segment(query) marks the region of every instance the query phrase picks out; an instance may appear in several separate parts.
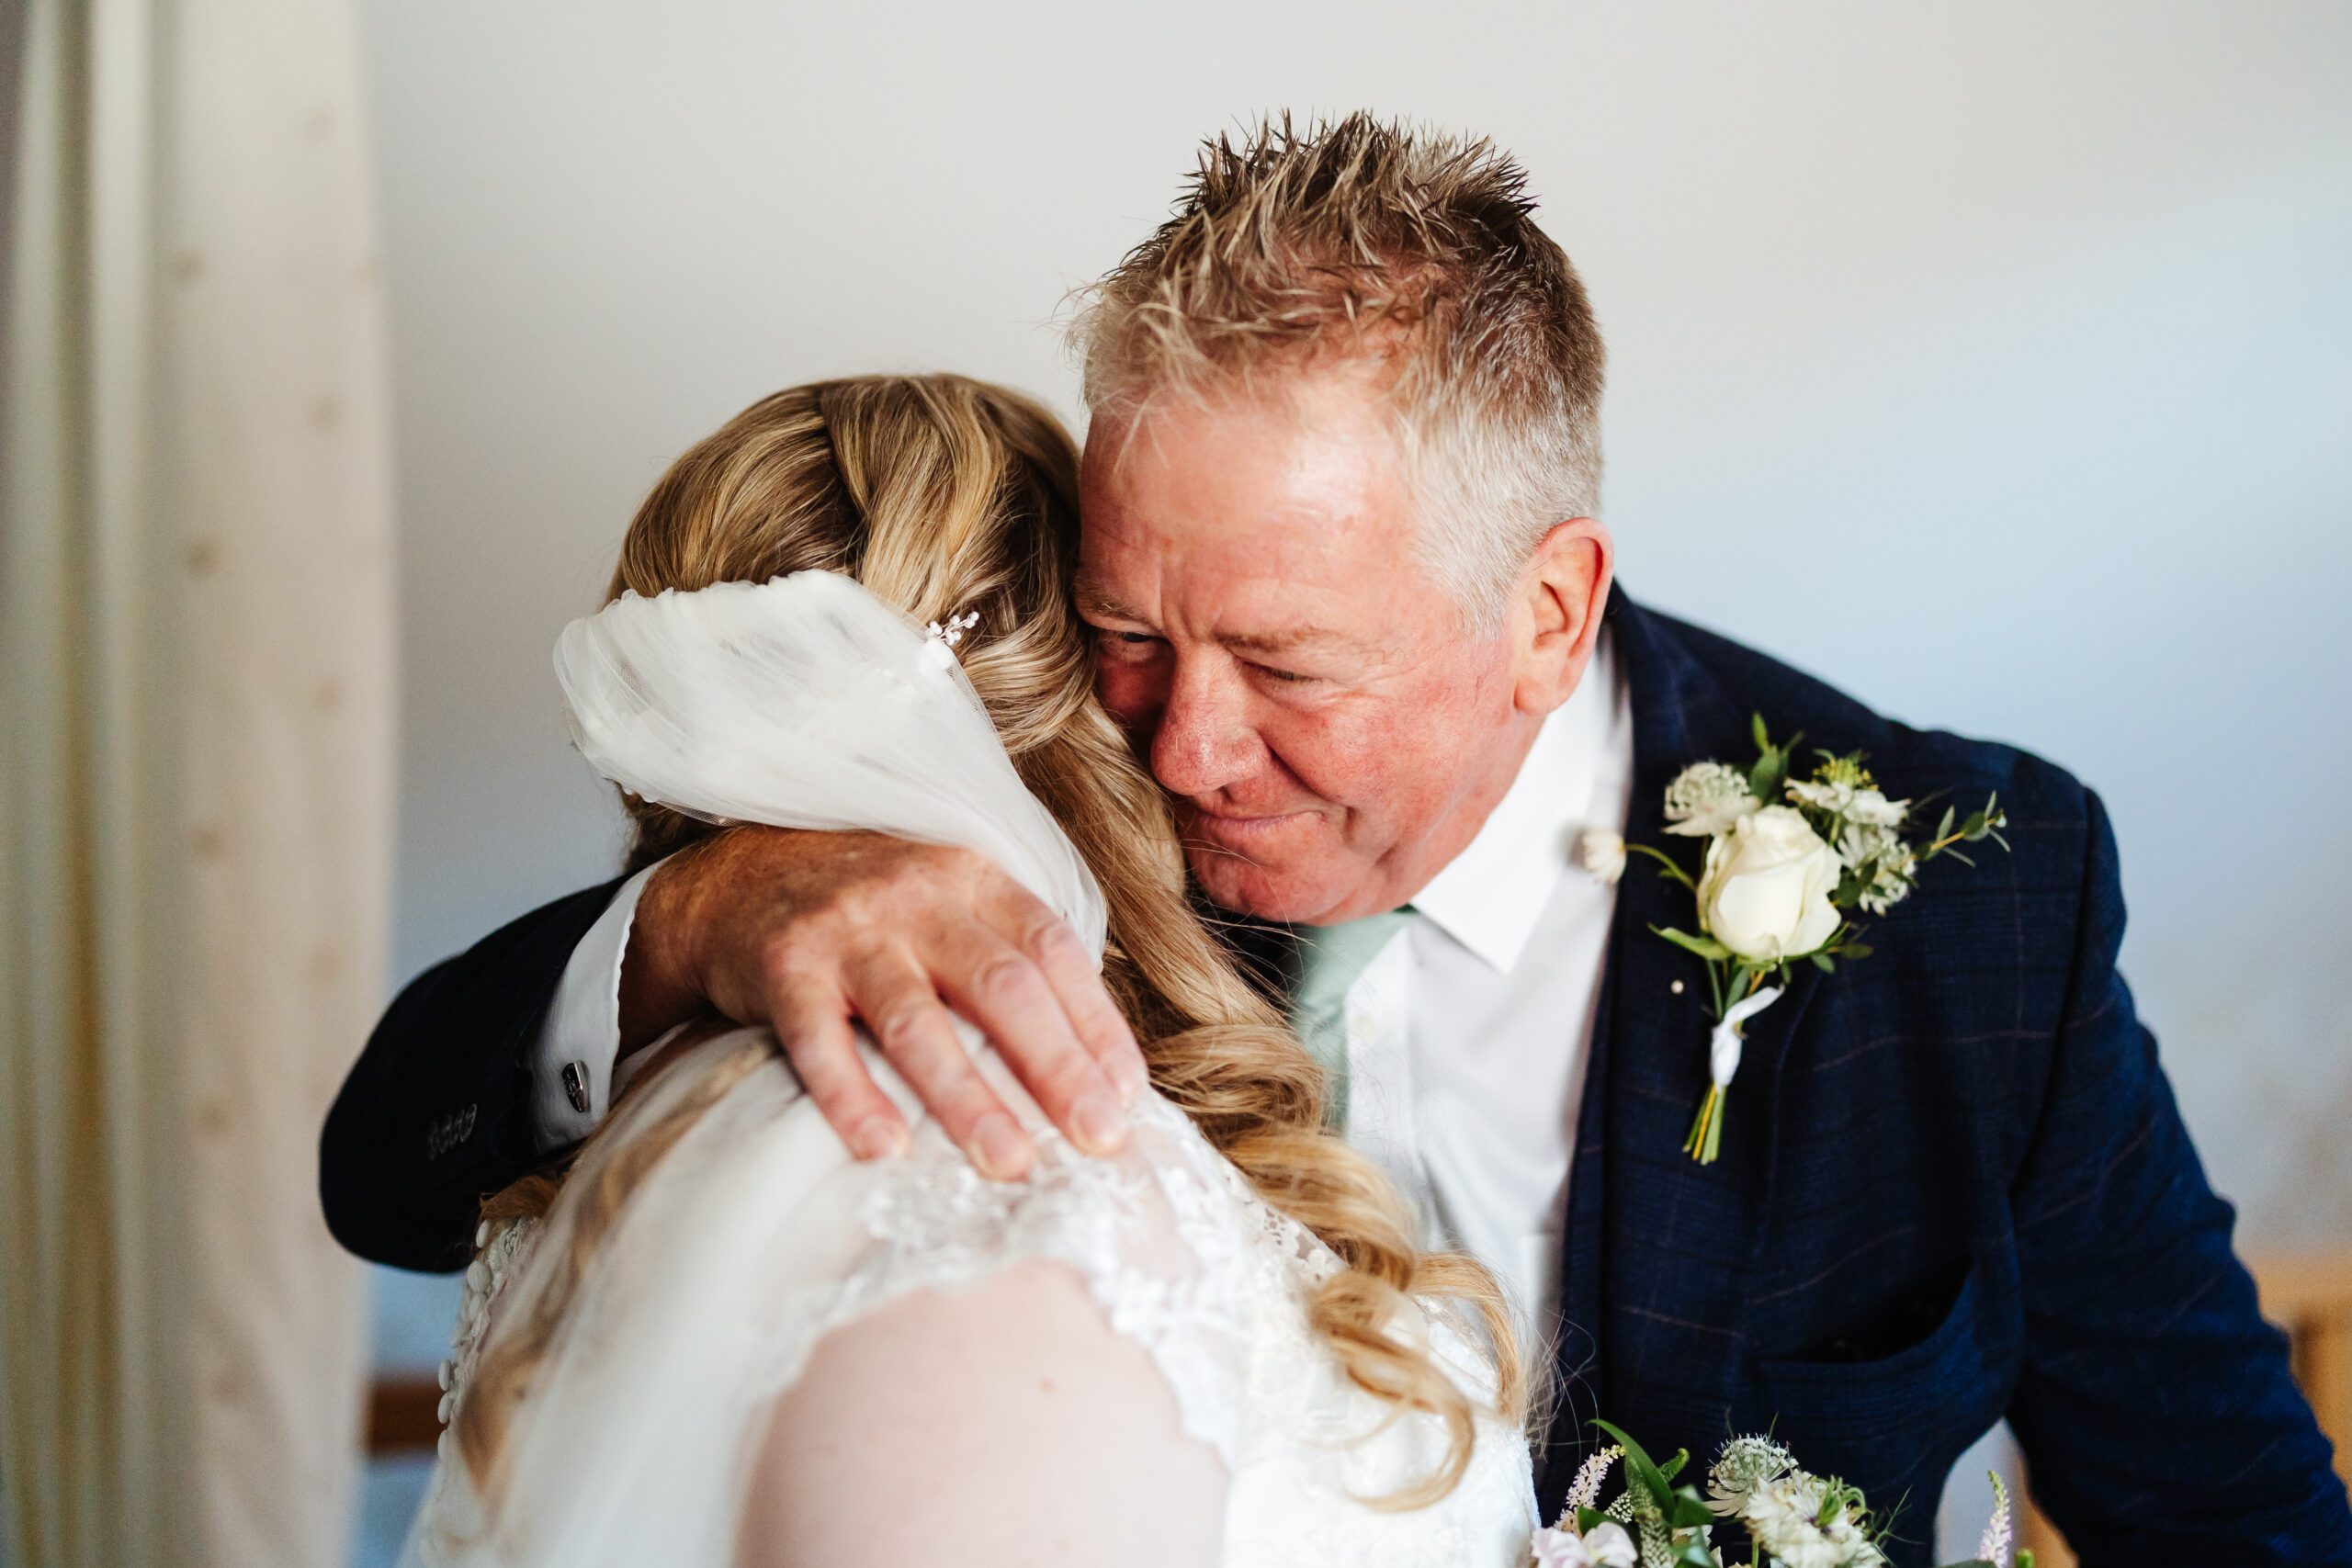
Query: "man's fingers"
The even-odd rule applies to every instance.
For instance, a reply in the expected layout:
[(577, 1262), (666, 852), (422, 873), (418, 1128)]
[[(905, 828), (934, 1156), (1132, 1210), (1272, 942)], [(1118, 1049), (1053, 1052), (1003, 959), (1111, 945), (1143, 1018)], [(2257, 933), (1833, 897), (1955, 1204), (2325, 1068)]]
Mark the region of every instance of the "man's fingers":
[(1125, 1096), (1080, 1037), (1057, 991), (1040, 964), (992, 930), (975, 921), (944, 936), (934, 962), (942, 988), (960, 1010), (988, 1032), (1006, 1063), (1046, 1115), (1082, 1149), (1097, 1155), (1114, 1152), (1126, 1136)]
[(779, 988), (771, 1005), (775, 1032), (790, 1063), (821, 1113), (858, 1159), (873, 1159), (902, 1152), (908, 1136), (904, 1119), (886, 1094), (875, 1084), (856, 1049), (846, 1001), (836, 994), (823, 998), (807, 996), (805, 984)]
[(847, 1000), (864, 1020), (884, 1053), (939, 1123), (985, 1176), (1002, 1181), (1025, 1174), (1034, 1152), (1028, 1137), (980, 1076), (963, 1045), (930, 977), (906, 955), (894, 953), (871, 959), (854, 973)]
[[(1080, 1043), (1089, 1052), (1125, 1105), (1129, 1104), (1149, 1085), (1148, 1066), (1131, 1029), (1104, 985), (1099, 970), (1082, 942), (1068, 924), (1039, 905), (1007, 934), (1038, 964)], [(1017, 921), (1024, 917), (1017, 905), (1004, 912)]]

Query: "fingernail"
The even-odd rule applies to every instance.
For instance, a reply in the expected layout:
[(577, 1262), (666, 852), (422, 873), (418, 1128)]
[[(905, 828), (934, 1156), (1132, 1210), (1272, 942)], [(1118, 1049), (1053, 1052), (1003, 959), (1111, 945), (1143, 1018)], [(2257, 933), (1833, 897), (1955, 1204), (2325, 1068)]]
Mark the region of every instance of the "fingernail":
[(1099, 1092), (1090, 1092), (1080, 1099), (1071, 1109), (1071, 1127), (1078, 1142), (1089, 1154), (1103, 1155), (1114, 1152), (1123, 1142), (1127, 1129), (1126, 1119), (1118, 1104), (1109, 1096)]
[(901, 1128), (879, 1117), (867, 1120), (854, 1130), (847, 1141), (854, 1157), (863, 1161), (895, 1156), (903, 1152), (904, 1135)]
[(1018, 1176), (1024, 1168), (1028, 1153), (1027, 1140), (1023, 1136), (1009, 1117), (996, 1114), (983, 1122), (975, 1134), (975, 1162), (984, 1175), (997, 1180), (1009, 1180)]
[(1132, 1105), (1149, 1086), (1148, 1073), (1138, 1057), (1122, 1055), (1114, 1058), (1107, 1070), (1124, 1105)]

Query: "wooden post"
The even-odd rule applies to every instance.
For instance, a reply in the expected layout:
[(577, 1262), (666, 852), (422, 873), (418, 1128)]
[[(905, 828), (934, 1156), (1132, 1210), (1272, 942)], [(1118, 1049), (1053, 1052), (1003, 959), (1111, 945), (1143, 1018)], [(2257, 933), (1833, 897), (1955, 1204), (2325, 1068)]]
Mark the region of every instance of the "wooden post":
[(2335, 1446), (2335, 1468), (2339, 1477), (2352, 1486), (2352, 1251), (2271, 1257), (2253, 1262), (2264, 1315), (2290, 1334), (2294, 1376), (2311, 1404), (2321, 1429)]

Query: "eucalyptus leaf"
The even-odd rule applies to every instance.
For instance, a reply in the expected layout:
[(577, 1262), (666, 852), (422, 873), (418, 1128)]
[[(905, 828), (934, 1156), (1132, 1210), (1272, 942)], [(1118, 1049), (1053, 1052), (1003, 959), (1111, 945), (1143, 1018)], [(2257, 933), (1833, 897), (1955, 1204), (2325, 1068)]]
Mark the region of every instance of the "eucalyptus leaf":
[(1849, 942), (1835, 950), (1838, 955), (1850, 961), (1870, 957), (1874, 950), (1869, 945), (1859, 942)]
[(1816, 952), (1809, 956), (1813, 964), (1825, 975), (1835, 974), (1835, 962), (1825, 953)]

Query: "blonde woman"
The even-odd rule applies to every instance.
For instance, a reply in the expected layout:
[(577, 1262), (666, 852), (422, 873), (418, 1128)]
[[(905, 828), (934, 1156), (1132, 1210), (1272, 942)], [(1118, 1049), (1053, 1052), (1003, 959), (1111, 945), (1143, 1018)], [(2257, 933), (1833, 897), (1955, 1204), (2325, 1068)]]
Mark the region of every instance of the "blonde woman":
[(830, 381), (766, 398), (682, 457), (629, 526), (605, 610), (567, 630), (558, 659), (582, 752), (621, 786), (637, 830), (631, 862), (724, 852), (720, 822), (876, 830), (985, 853), (1066, 918), (1098, 960), (1151, 1066), (1123, 1148), (1097, 1159), (1060, 1138), (974, 1030), (964, 1043), (1040, 1150), (1023, 1179), (984, 1179), (871, 1048), (865, 1060), (913, 1126), (899, 1158), (855, 1161), (763, 1031), (690, 1025), (642, 1056), (608, 1119), (565, 1168), (526, 1179), (487, 1204), (452, 1373), (451, 1427), (410, 1555), (424, 1562), (765, 1564), (1502, 1564), (1526, 1562), (1534, 1517), (1517, 1370), (1492, 1280), (1464, 1258), (1417, 1253), (1409, 1213), (1374, 1168), (1321, 1129), (1321, 1074), (1187, 908), (1184, 862), (1159, 793), (1094, 698), (1088, 633), (1067, 602), (1076, 541), (1075, 450), (1049, 414), (1003, 389), (944, 376)]

